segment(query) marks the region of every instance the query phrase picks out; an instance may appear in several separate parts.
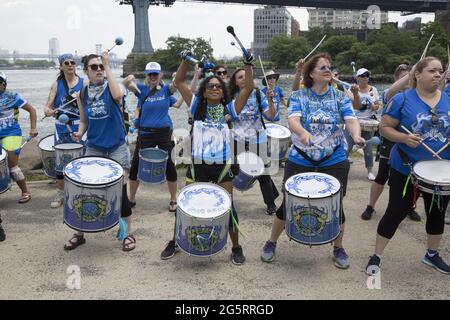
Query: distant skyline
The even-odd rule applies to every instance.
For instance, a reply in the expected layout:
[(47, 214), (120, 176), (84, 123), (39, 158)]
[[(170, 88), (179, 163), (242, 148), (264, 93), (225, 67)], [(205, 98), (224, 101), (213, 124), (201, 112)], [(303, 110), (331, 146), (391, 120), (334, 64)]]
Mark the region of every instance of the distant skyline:
[[(123, 37), (125, 41), (123, 45), (113, 50), (121, 59), (131, 52), (134, 41), (134, 18), (131, 6), (120, 5), (113, 0), (98, 0), (94, 1), (86, 0), (62, 0), (58, 1), (50, 0), (0, 0), (0, 18), (4, 31), (0, 40), (0, 49), (17, 50), (23, 53), (47, 53), (49, 41), (53, 37), (58, 38), (61, 52), (77, 52), (81, 55), (95, 52), (95, 44), (102, 44), (104, 49), (112, 47), (117, 36)], [(161, 6), (151, 6), (149, 10), (150, 33), (153, 47), (156, 50), (165, 47), (165, 42), (168, 37), (177, 35), (188, 38), (195, 38), (200, 37), (211, 42), (215, 57), (232, 57), (238, 54), (237, 50), (229, 44), (233, 40), (226, 30), (227, 25), (233, 25), (237, 34), (245, 46), (250, 47), (253, 37), (253, 10), (261, 6), (251, 5), (225, 4), (209, 4), (194, 2), (176, 2), (173, 6), (168, 8)], [(393, 13), (389, 12), (389, 22), (399, 22), (400, 27), (404, 21), (420, 16), (423, 23), (434, 21), (434, 14), (427, 14), (413, 15), (401, 17), (399, 12)], [(308, 14), (305, 8), (287, 7), (294, 18), (299, 21), (301, 30), (308, 30)]]

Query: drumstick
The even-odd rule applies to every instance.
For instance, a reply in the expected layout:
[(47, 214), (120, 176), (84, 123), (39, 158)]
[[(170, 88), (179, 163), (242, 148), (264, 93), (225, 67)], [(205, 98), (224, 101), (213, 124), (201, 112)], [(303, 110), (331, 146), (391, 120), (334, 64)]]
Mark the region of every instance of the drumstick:
[(444, 149), (445, 149), (450, 145), (450, 141), (448, 141), (447, 144), (446, 144), (440, 149), (435, 153), (439, 155)]
[(262, 62), (260, 56), (258, 56), (258, 57), (261, 67), (263, 74), (266, 84), (267, 88), (269, 88), (269, 84), (268, 84), (266, 76)]
[[(442, 160), (442, 158), (437, 154), (427, 145), (423, 142), (423, 139), (421, 139), (420, 142), (429, 152), (433, 154), (433, 156), (438, 158), (438, 159)], [(405, 127), (406, 126), (401, 125), (401, 128), (404, 130), (409, 134), (413, 135), (414, 134)]]
[(325, 39), (326, 37), (326, 35), (323, 36), (323, 37), (317, 45), (302, 59), (305, 61), (306, 61), (309, 56), (320, 46)]
[(422, 54), (421, 59), (422, 60), (426, 56), (429, 45), (434, 36), (434, 34), (432, 34), (428, 41), (428, 42)]
[[(72, 103), (76, 101), (77, 100), (75, 97), (74, 99), (67, 102), (55, 109), (52, 111), (56, 111), (59, 110)], [(46, 115), (40, 120), (46, 119), (44, 118), (49, 117), (51, 116), (47, 116)], [(69, 113), (71, 112), (65, 111), (63, 112)]]

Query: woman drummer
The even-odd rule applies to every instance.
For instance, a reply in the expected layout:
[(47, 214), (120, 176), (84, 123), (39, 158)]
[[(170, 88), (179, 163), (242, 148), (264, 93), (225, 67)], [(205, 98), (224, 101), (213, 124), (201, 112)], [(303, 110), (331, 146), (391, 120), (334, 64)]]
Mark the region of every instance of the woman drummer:
[[(127, 189), (126, 182), (127, 172), (130, 167), (130, 152), (125, 139), (126, 135), (123, 114), (122, 105), (124, 94), (119, 84), (116, 80), (108, 63), (109, 60), (108, 51), (104, 51), (101, 56), (92, 54), (83, 58), (84, 71), (87, 75), (90, 83), (82, 89), (77, 101), (80, 112), (80, 123), (78, 131), (72, 135), (79, 141), (86, 131), (87, 133), (86, 151), (85, 156), (97, 156), (106, 157), (116, 161), (124, 168), (124, 183), (122, 191), (121, 217), (124, 218), (127, 224), (127, 230), (128, 235), (123, 239), (122, 248), (123, 251), (130, 251), (134, 249), (136, 241), (134, 237), (131, 233), (131, 217), (132, 211), (127, 194)], [(86, 242), (82, 232), (76, 232), (64, 247), (67, 250), (72, 250)]]
[[(292, 133), (293, 145), (290, 150), (284, 174), (284, 181), (296, 174), (315, 171), (331, 175), (339, 180), (345, 194), (349, 169), (349, 163), (345, 148), (344, 123), (356, 144), (364, 144), (365, 140), (360, 137), (360, 128), (352, 107), (352, 102), (344, 93), (333, 88), (329, 84), (332, 77), (330, 55), (321, 52), (312, 57), (305, 65), (303, 69), (304, 88), (292, 93), (289, 101), (288, 118), (288, 123)], [(278, 208), (274, 219), (270, 239), (265, 243), (261, 257), (264, 262), (272, 262), (275, 258), (276, 243), (284, 228), (286, 219), (285, 202)], [(349, 259), (342, 245), (345, 225), (345, 215), (341, 209), (341, 219), (340, 234), (334, 242), (333, 254), (336, 267), (346, 269), (350, 267)], [(332, 153), (326, 152), (327, 147)]]
[[(253, 87), (252, 64), (254, 58), (250, 55), (244, 57), (246, 66), (245, 70), (247, 78), (245, 85), (235, 100), (229, 103), (225, 84), (221, 78), (215, 75), (209, 76), (202, 81), (199, 87), (197, 95), (193, 95), (191, 89), (184, 83), (189, 64), (187, 60), (191, 53), (185, 50), (181, 54), (183, 60), (178, 69), (175, 79), (175, 84), (183, 98), (190, 107), (194, 122), (192, 129), (193, 141), (200, 139), (198, 143), (193, 143), (192, 150), (192, 156), (193, 162), (188, 170), (187, 175), (188, 182), (209, 182), (216, 183), (228, 191), (232, 198), (233, 193), (231, 155), (229, 133), (229, 122), (235, 120), (243, 108)], [(245, 262), (242, 248), (239, 244), (239, 233), (232, 220), (239, 220), (233, 206), (231, 211), (229, 232), (232, 244), (231, 262), (239, 266)], [(172, 258), (177, 250), (175, 242), (175, 227), (174, 230), (174, 238), (168, 244), (160, 256), (163, 260)], [(212, 133), (218, 145), (209, 144)], [(202, 134), (204, 129), (208, 130), (209, 136)]]
[[(255, 153), (263, 159), (264, 163), (268, 162), (267, 149), (267, 135), (264, 124), (263, 115), (265, 115), (272, 120), (275, 115), (275, 109), (272, 89), (268, 89), (269, 94), (266, 95), (256, 87), (251, 93), (236, 121), (233, 125), (232, 133), (234, 142), (234, 151), (235, 163), (237, 163), (236, 158), (240, 152), (247, 151), (251, 151)], [(261, 191), (266, 208), (266, 214), (271, 215), (276, 212), (275, 199), (280, 195), (269, 174), (263, 174), (256, 179), (259, 181)], [(246, 85), (246, 80), (247, 72), (241, 68), (237, 68), (230, 78), (229, 85), (229, 90), (231, 98), (235, 98)]]
[(22, 131), (19, 122), (19, 109), (26, 110), (30, 115), (30, 127), (29, 138), (36, 137), (38, 133), (36, 127), (36, 123), (37, 117), (35, 108), (17, 93), (6, 91), (7, 83), (7, 76), (2, 72), (0, 72), (0, 152), (3, 152), (2, 148), (7, 152), (8, 166), (11, 178), (15, 181), (21, 190), (21, 195), (18, 201), (20, 203), (27, 203), (31, 198), (31, 194), (27, 186), (25, 176), (18, 165), (20, 153), (22, 145)]
[[(273, 99), (275, 110), (275, 115), (273, 118), (269, 118), (265, 113), (263, 115), (266, 120), (273, 122), (280, 122), (280, 106), (281, 104), (287, 107), (287, 100), (284, 95), (283, 91), (281, 87), (277, 85), (278, 79), (279, 81), (280, 74), (270, 69), (265, 75), (265, 76), (262, 80), (262, 85), (265, 87), (260, 90), (267, 96), (269, 87), (273, 93), (272, 101)], [(267, 78), (267, 83), (266, 81)]]
[[(356, 80), (359, 90), (359, 94), (354, 95), (353, 100), (353, 107), (355, 110), (356, 115), (359, 120), (368, 120), (373, 119), (381, 104), (380, 96), (376, 87), (369, 84), (370, 71), (365, 68), (357, 69), (356, 76)], [(363, 148), (365, 165), (367, 172), (367, 176), (368, 180), (373, 181), (375, 177), (372, 171), (373, 167), (373, 147), (371, 143), (367, 143)], [(362, 137), (367, 140), (373, 136), (374, 131), (367, 131), (362, 126)], [(347, 133), (348, 153), (351, 152), (354, 145), (353, 141)]]
[[(72, 137), (72, 132), (78, 131), (79, 121), (79, 111), (76, 102), (76, 94), (83, 88), (83, 79), (76, 74), (76, 63), (72, 54), (69, 53), (58, 56), (60, 72), (56, 81), (52, 84), (48, 100), (44, 110), (45, 116), (54, 116), (57, 118), (55, 122), (55, 145), (66, 143), (73, 143), (77, 142)], [(64, 203), (64, 180), (63, 173), (58, 169), (56, 172), (56, 178), (58, 191), (54, 199), (50, 204), (51, 208), (58, 208)], [(69, 122), (61, 122), (57, 119), (63, 114), (68, 117)], [(63, 108), (56, 110), (65, 104)]]
[(127, 77), (124, 82), (127, 88), (138, 96), (138, 105), (135, 114), (137, 123), (134, 124), (138, 129), (138, 138), (131, 165), (130, 174), (130, 202), (133, 207), (136, 203), (135, 197), (139, 186), (139, 181), (137, 180), (139, 163), (139, 151), (140, 149), (157, 147), (168, 152), (169, 157), (167, 162), (166, 171), (166, 177), (170, 195), (169, 212), (176, 212), (177, 173), (174, 162), (171, 154), (175, 144), (172, 140), (173, 125), (169, 113), (169, 108), (174, 106), (178, 100), (172, 95), (177, 89), (171, 84), (166, 86), (162, 82), (162, 75), (160, 63), (154, 62), (149, 62), (146, 66), (144, 72), (146, 76), (145, 83), (136, 85), (132, 82), (134, 79), (133, 75)]
[[(427, 149), (425, 145), (435, 153), (439, 151), (438, 156), (444, 159), (450, 159), (450, 148), (444, 147), (448, 143), (450, 131), (450, 98), (439, 90), (440, 83), (443, 70), (441, 63), (437, 58), (428, 57), (419, 61), (413, 69), (412, 82), (412, 88), (396, 95), (389, 103), (383, 115), (380, 128), (382, 136), (396, 143), (390, 153), (389, 202), (384, 215), (378, 225), (375, 250), (374, 254), (370, 258), (365, 271), (370, 275), (378, 272), (380, 266), (382, 253), (415, 201), (415, 194), (414, 187), (411, 181), (412, 167), (415, 163), (420, 161), (436, 159), (433, 153)], [(426, 215), (427, 251), (421, 261), (443, 273), (450, 274), (450, 268), (439, 255), (438, 250), (444, 229), (444, 215), (450, 197), (423, 192), (422, 193)]]

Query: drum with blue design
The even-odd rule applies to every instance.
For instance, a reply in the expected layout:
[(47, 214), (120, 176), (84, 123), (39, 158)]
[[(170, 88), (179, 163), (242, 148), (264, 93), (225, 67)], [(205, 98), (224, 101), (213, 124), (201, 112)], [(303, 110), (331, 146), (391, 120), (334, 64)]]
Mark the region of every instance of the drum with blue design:
[(164, 150), (157, 148), (147, 148), (139, 150), (138, 179), (142, 182), (150, 184), (160, 184), (166, 181), (166, 169), (168, 157), (168, 152)]
[(272, 160), (282, 160), (286, 158), (291, 141), (291, 134), (290, 130), (286, 127), (282, 125), (274, 123), (266, 123), (266, 130), (268, 138), (268, 142), (269, 158)]
[(84, 232), (98, 232), (110, 229), (116, 225), (119, 221), (121, 211), (123, 178), (123, 167), (117, 162), (108, 158), (89, 156), (71, 160), (64, 169), (64, 222), (72, 229)]
[(0, 148), (0, 194), (5, 192), (9, 190), (11, 186), (11, 182), (10, 173), (8, 168), (7, 155), (7, 151), (2, 148)]
[(331, 242), (337, 238), (340, 232), (340, 218), (342, 195), (340, 182), (332, 176), (322, 173), (312, 172), (298, 174), (291, 177), (286, 181), (284, 186), (286, 219), (285, 230), (289, 238), (306, 245), (319, 245)]
[(72, 160), (83, 156), (85, 151), (84, 150), (84, 145), (79, 143), (61, 143), (63, 144), (58, 144), (54, 146), (55, 152), (56, 164), (55, 171), (62, 173), (66, 165)]
[(228, 192), (223, 188), (217, 185), (206, 183), (194, 183), (183, 188), (180, 193), (177, 199), (176, 232), (176, 242), (181, 250), (190, 255), (200, 257), (209, 257), (219, 253), (223, 250), (226, 244), (227, 240), (231, 206), (231, 198)]
[(264, 163), (261, 157), (256, 154), (248, 151), (240, 153), (237, 157), (237, 161), (239, 165), (239, 174), (233, 178), (233, 187), (238, 190), (243, 191), (249, 190), (254, 184), (258, 177), (264, 173)]
[(56, 158), (55, 154), (54, 143), (55, 135), (53, 134), (45, 137), (40, 140), (38, 146), (40, 151), (41, 159), (43, 163), (43, 169), (46, 176), (53, 179), (56, 179)]

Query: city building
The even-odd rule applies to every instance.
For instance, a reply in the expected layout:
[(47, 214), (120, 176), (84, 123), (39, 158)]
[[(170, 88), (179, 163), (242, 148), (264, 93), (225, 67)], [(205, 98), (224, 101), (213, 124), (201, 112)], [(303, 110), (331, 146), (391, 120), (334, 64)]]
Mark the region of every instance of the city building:
[(253, 47), (255, 57), (260, 56), (262, 60), (268, 60), (269, 56), (266, 48), (272, 38), (277, 35), (285, 35), (290, 36), (293, 34), (292, 29), (294, 26), (294, 34), (298, 34), (300, 30), (299, 24), (285, 7), (272, 5), (268, 5), (254, 10), (254, 39), (252, 43), (252, 49)]
[[(328, 25), (329, 26), (334, 29), (367, 29), (371, 22), (371, 14), (366, 11), (352, 10), (343, 10), (331, 9), (317, 8), (315, 9), (308, 9), (309, 17), (308, 25), (309, 29), (316, 27), (322, 28)], [(380, 24), (384, 24), (388, 22), (388, 12), (380, 12)]]
[(420, 17), (413, 18), (415, 19), (405, 21), (402, 25), (402, 29), (405, 31), (411, 32), (415, 32), (419, 30), (421, 26), (422, 20)]
[(58, 56), (60, 55), (60, 51), (59, 40), (56, 38), (51, 38), (49, 41), (49, 49), (48, 53), (50, 57), (51, 60), (57, 60)]
[(96, 49), (96, 53), (97, 55), (101, 55), (102, 51), (102, 44), (97, 44), (95, 45)]

